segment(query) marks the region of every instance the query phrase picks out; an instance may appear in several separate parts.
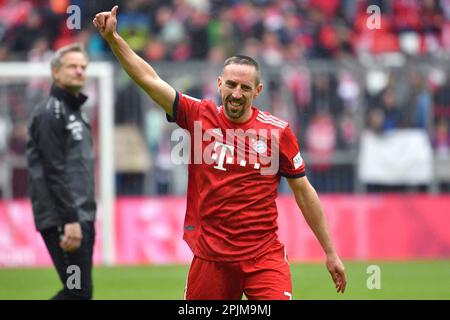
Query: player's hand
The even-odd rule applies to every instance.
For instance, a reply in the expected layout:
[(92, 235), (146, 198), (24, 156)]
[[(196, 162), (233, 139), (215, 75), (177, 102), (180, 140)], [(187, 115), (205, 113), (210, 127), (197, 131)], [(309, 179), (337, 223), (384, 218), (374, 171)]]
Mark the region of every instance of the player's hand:
[(99, 32), (103, 38), (107, 41), (113, 37), (116, 31), (117, 19), (116, 17), (118, 8), (116, 4), (109, 12), (107, 11), (96, 14), (95, 18), (93, 20), (93, 24)]
[(330, 273), (332, 278), (334, 282), (338, 293), (344, 293), (346, 286), (347, 282), (346, 281), (345, 269), (343, 264), (339, 257), (335, 254), (332, 254), (327, 256), (326, 265), (327, 268)]
[(60, 242), (60, 246), (63, 250), (67, 252), (71, 252), (76, 250), (80, 247), (82, 239), (82, 235), (81, 226), (79, 222), (75, 222), (73, 223), (69, 223), (64, 225), (64, 234)]

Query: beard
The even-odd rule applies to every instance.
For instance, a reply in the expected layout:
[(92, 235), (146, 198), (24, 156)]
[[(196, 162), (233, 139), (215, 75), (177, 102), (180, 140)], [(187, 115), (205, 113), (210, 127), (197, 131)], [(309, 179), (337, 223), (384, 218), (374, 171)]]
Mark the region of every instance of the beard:
[(231, 103), (232, 99), (227, 99), (224, 108), (227, 115), (230, 119), (236, 119), (236, 120), (242, 117), (247, 109), (244, 100), (240, 101), (242, 102), (241, 105), (237, 106), (235, 106), (231, 105)]

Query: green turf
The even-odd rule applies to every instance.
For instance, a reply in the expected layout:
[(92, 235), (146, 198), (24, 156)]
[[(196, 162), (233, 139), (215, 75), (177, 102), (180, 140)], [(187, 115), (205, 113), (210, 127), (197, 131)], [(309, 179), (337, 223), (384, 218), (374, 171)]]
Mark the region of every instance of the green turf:
[[(348, 279), (348, 286), (345, 294), (336, 294), (330, 277), (323, 264), (292, 264), (291, 268), (293, 280), (293, 299), (450, 299), (450, 260), (443, 261), (385, 262), (345, 262)], [(183, 299), (183, 293), (188, 266), (170, 266), (106, 267), (95, 267), (94, 272), (94, 299)], [(55, 270), (47, 268), (37, 269), (0, 269), (0, 299), (46, 299), (56, 292), (60, 285)], [(368, 290), (366, 282), (368, 278), (367, 267), (372, 264), (378, 265), (381, 270), (381, 289)]]

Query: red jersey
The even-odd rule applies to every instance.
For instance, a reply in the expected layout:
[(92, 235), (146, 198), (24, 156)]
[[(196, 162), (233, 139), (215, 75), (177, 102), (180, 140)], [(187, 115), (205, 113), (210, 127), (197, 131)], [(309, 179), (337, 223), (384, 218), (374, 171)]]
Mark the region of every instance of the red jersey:
[(187, 206), (184, 227), (184, 238), (195, 255), (203, 259), (214, 261), (235, 261), (251, 259), (263, 253), (266, 249), (279, 242), (277, 232), (277, 209), (275, 201), (281, 176), (296, 178), (305, 175), (304, 165), (296, 138), (287, 123), (254, 107), (252, 116), (246, 123), (233, 123), (225, 117), (223, 106), (219, 107), (209, 100), (199, 100), (177, 92), (173, 110), (173, 115), (176, 123), (190, 133), (190, 159), (188, 170)]

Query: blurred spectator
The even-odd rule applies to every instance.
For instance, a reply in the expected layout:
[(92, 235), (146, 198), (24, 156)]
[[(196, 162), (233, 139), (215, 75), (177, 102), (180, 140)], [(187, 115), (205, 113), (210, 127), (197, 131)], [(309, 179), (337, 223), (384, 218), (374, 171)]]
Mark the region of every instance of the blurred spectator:
[(6, 44), (0, 43), (0, 61), (8, 61), (11, 57), (11, 52), (9, 48)]
[[(259, 46), (259, 41), (255, 39), (249, 38), (245, 39), (243, 44), (238, 44), (239, 40), (239, 33), (237, 25), (233, 24), (232, 17), (232, 13), (230, 8), (224, 8), (221, 10), (209, 20), (208, 27), (208, 41), (211, 48), (218, 46), (223, 47), (225, 51), (227, 56), (231, 56), (232, 54), (236, 52), (239, 46), (242, 51), (242, 47), (245, 47), (245, 42), (250, 40), (254, 42)], [(257, 55), (252, 56), (257, 58)]]
[(337, 144), (339, 149), (351, 149), (356, 147), (358, 140), (359, 134), (359, 130), (356, 124), (356, 122), (352, 115), (348, 112), (344, 112), (338, 119), (337, 126), (337, 139), (338, 143)]
[[(153, 56), (150, 43), (156, 43), (159, 49), (164, 48), (165, 54), (156, 55), (170, 60), (205, 59), (213, 48), (219, 45), (224, 47), (228, 56), (237, 53), (250, 38), (258, 42), (263, 51), (264, 60), (273, 65), (285, 57), (293, 61), (299, 57), (337, 59), (367, 53), (378, 55), (388, 52), (400, 52), (400, 43), (406, 41), (418, 49), (407, 51), (414, 55), (439, 54), (449, 46), (446, 36), (449, 27), (450, 6), (447, 0), (397, 0), (390, 2), (367, 0), (352, 1), (348, 0), (271, 1), (261, 0), (226, 1), (180, 0), (167, 1), (157, 0), (136, 0), (118, 1), (120, 5), (118, 30), (138, 52), (150, 51), (149, 56)], [(0, 6), (0, 38), (7, 32), (10, 36), (9, 43), (14, 43), (13, 51), (28, 50), (32, 42), (25, 40), (44, 35), (49, 41), (50, 47), (55, 49), (74, 39), (81, 30), (68, 30), (65, 21), (68, 4), (78, 5), (82, 11), (83, 17), (92, 17), (95, 13), (111, 8), (102, 2), (77, 0), (45, 1), (31, 1), (5, 0)], [(101, 52), (108, 59), (110, 54), (96, 34), (90, 30), (90, 19), (82, 18), (82, 31), (88, 30), (88, 39), (83, 43), (89, 43), (96, 56)], [(366, 26), (368, 15), (366, 10), (369, 5), (379, 5), (382, 14), (380, 30), (371, 30)], [(409, 34), (406, 40), (402, 39), (404, 34)], [(22, 29), (30, 32), (17, 32)]]
[(261, 54), (261, 58), (264, 63), (270, 66), (279, 66), (283, 63), (283, 59), (282, 46), (279, 39), (277, 34), (273, 32), (268, 32), (264, 34), (262, 43)]
[(424, 38), (424, 44), (426, 48), (427, 53), (433, 53), (440, 49), (442, 45), (440, 42), (440, 37), (445, 19), (443, 13), (442, 9), (439, 4), (438, 0), (424, 0), (422, 6), (420, 14), (421, 18), (421, 30), (423, 34)]
[(408, 82), (409, 92), (406, 102), (402, 109), (402, 114), (401, 127), (408, 128), (420, 128), (429, 131), (431, 124), (431, 96), (429, 90), (427, 90), (425, 80), (421, 74), (416, 71), (409, 72)]
[[(160, 141), (159, 148), (156, 159), (155, 167), (153, 169), (155, 179), (156, 191), (156, 195), (164, 195), (169, 194), (170, 190), (170, 185), (172, 172), (173, 168), (173, 164), (170, 157), (171, 149), (170, 139), (164, 139)], [(169, 132), (165, 132), (165, 134), (170, 134)]]
[(442, 29), (442, 26), (445, 20), (445, 17), (441, 6), (440, 5), (438, 0), (424, 0), (422, 6), (420, 14), (421, 15), (422, 31), (426, 34), (431, 34), (435, 36), (439, 35)]
[(283, 26), (279, 31), (280, 38), (283, 45), (288, 45), (292, 44), (297, 45), (301, 45), (302, 29), (302, 21), (300, 16), (294, 11), (288, 11), (284, 16)]
[(104, 53), (105, 49), (104, 43), (101, 37), (98, 32), (92, 33), (92, 28), (89, 24), (89, 26), (80, 31), (77, 35), (77, 42), (82, 43), (85, 47), (88, 52), (91, 59), (93, 60), (100, 59)]
[(434, 121), (437, 122), (441, 119), (445, 119), (448, 123), (450, 120), (450, 72), (446, 74), (446, 78), (444, 84), (437, 89), (434, 95)]
[(407, 31), (419, 31), (421, 24), (421, 9), (420, 0), (398, 0), (392, 2), (392, 10), (394, 30), (399, 33)]
[(40, 62), (38, 61), (46, 62), (50, 61), (52, 54), (52, 52), (49, 47), (49, 43), (47, 39), (44, 37), (37, 37), (32, 43), (32, 45), (27, 55), (28, 61), (33, 62)]
[[(11, 154), (16, 155), (24, 155), (26, 147), (27, 131), (27, 125), (26, 121), (20, 121), (16, 122), (13, 128), (9, 143), (9, 150)], [(14, 167), (12, 171), (12, 178), (13, 184), (12, 189), (14, 198), (21, 198), (28, 197), (28, 175), (27, 168), (21, 167)]]
[(340, 1), (338, 0), (310, 0), (309, 3), (312, 8), (314, 8), (318, 9), (325, 14), (326, 17), (330, 18), (334, 18), (337, 14), (340, 5)]
[(162, 132), (165, 125), (164, 115), (162, 113), (159, 108), (154, 107), (150, 107), (146, 113), (145, 118), (145, 138), (149, 148), (153, 163), (155, 162), (158, 153), (160, 141), (163, 139)]
[(0, 23), (7, 28), (13, 28), (25, 23), (29, 14), (32, 10), (33, 6), (32, 1), (26, 0), (5, 0), (0, 6)]
[(317, 189), (323, 192), (328, 192), (334, 189), (340, 177), (332, 174), (335, 169), (332, 162), (332, 158), (335, 154), (337, 143), (337, 139), (336, 128), (333, 120), (328, 112), (320, 112), (312, 118), (306, 133), (306, 138), (305, 142), (307, 151), (310, 156), (308, 171), (308, 176)]
[(337, 84), (336, 80), (335, 75), (327, 72), (322, 72), (313, 76), (313, 80), (311, 90), (311, 100), (309, 108), (312, 116), (320, 112), (323, 113), (329, 113), (334, 117), (341, 112), (341, 106), (337, 98)]
[(397, 103), (395, 93), (393, 88), (390, 86), (384, 90), (381, 94), (380, 101), (380, 107), (384, 114), (383, 131), (387, 131), (400, 128), (399, 127), (401, 116), (401, 111), (399, 106)]
[(132, 49), (137, 52), (141, 54), (145, 47), (147, 42), (150, 35), (150, 24), (149, 17), (145, 14), (139, 10), (139, 6), (137, 1), (131, 1), (127, 4), (128, 10), (123, 11), (119, 11), (119, 14), (117, 30), (121, 35), (129, 44)]
[[(37, 78), (33, 78), (28, 81), (27, 86), (26, 94), (27, 98), (27, 103), (30, 107), (34, 105), (40, 101), (46, 96), (50, 89), (47, 79)], [(49, 62), (52, 56), (52, 53), (49, 47), (49, 43), (46, 37), (40, 37), (35, 40), (31, 49), (28, 53), (28, 61), (33, 62)]]
[(367, 125), (368, 129), (377, 134), (381, 134), (384, 130), (384, 124), (385, 118), (383, 110), (379, 108), (373, 108), (369, 110), (367, 118)]
[(359, 85), (352, 73), (346, 70), (341, 70), (338, 74), (338, 83), (336, 91), (338, 100), (337, 101), (338, 103), (336, 107), (338, 113), (341, 113), (341, 108), (351, 114), (352, 113), (356, 112), (359, 106), (359, 96), (360, 90)]
[(187, 25), (187, 33), (191, 42), (190, 43), (191, 48), (190, 57), (192, 59), (198, 59), (196, 60), (206, 59), (208, 55), (209, 48), (208, 35), (208, 27), (209, 17), (207, 13), (203, 11), (195, 9)]
[(433, 144), (437, 154), (438, 158), (446, 159), (450, 158), (450, 136), (449, 123), (445, 119), (441, 119), (437, 122), (433, 138)]
[(172, 8), (168, 7), (162, 7), (157, 10), (156, 17), (157, 34), (157, 38), (167, 46), (169, 50), (173, 50), (179, 42), (180, 43), (184, 39), (185, 35), (185, 29), (183, 25), (179, 19), (175, 16)]
[(8, 36), (12, 38), (11, 45), (11, 49), (21, 53), (23, 57), (26, 57), (28, 51), (30, 51), (36, 39), (40, 38), (42, 34), (42, 29), (41, 31), (42, 23), (42, 18), (40, 14), (37, 10), (31, 10), (26, 18), (25, 22), (18, 25), (14, 28), (9, 29), (15, 34)]
[(67, 7), (71, 4), (70, 1), (71, 0), (49, 0), (49, 5), (52, 11), (56, 13), (57, 14), (62, 15), (66, 13)]
[(210, 49), (207, 59), (209, 63), (216, 64), (222, 64), (224, 60), (228, 57), (223, 47), (221, 46), (215, 46)]
[(253, 38), (249, 38), (244, 41), (241, 51), (242, 55), (247, 55), (255, 58), (256, 59), (260, 60), (261, 48), (261, 44), (257, 39)]
[(0, 155), (1, 155), (5, 154), (8, 149), (9, 145), (9, 139), (10, 133), (12, 129), (12, 125), (8, 116), (6, 108), (4, 108), (4, 109), (0, 111)]
[(168, 58), (168, 54), (166, 45), (161, 41), (157, 39), (155, 39), (149, 42), (144, 50), (144, 55), (148, 60), (153, 61), (160, 61), (165, 60)]
[(450, 1), (448, 0), (439, 0), (439, 5), (442, 9), (444, 16), (447, 21), (450, 20)]
[(336, 149), (336, 130), (334, 122), (330, 115), (325, 112), (320, 112), (312, 118), (306, 134), (306, 145), (307, 149), (310, 153), (312, 158), (319, 161), (320, 163), (316, 165), (312, 165), (311, 167), (317, 170), (324, 170), (329, 168), (331, 164), (330, 160)]

